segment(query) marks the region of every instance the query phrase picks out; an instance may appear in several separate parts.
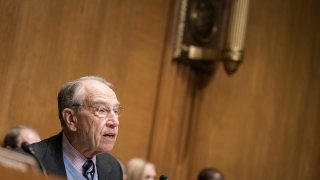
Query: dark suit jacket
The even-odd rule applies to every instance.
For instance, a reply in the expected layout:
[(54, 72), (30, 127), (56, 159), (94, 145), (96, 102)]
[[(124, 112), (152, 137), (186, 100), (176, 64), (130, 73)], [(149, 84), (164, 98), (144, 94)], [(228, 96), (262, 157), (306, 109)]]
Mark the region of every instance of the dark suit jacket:
[[(66, 172), (63, 159), (62, 144), (62, 132), (57, 135), (44, 140), (38, 143), (35, 143), (30, 145), (34, 151), (35, 155), (38, 159), (42, 163), (46, 170), (49, 175), (52, 174), (66, 177)], [(122, 180), (122, 171), (119, 163), (114, 157), (107, 153), (101, 153), (103, 154), (98, 154), (96, 160), (96, 164), (98, 172), (98, 180)]]

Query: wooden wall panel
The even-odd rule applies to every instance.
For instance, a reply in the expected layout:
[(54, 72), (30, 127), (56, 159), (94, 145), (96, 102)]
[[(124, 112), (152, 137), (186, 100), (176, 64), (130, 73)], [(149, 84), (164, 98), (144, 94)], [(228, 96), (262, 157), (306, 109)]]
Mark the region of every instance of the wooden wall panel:
[[(246, 57), (238, 72), (233, 76), (227, 76), (221, 65), (214, 74), (208, 77), (201, 76), (189, 68), (171, 61), (172, 19), (169, 15), (176, 1), (151, 0), (95, 1), (74, 0), (68, 1), (48, 1), (38, 0), (14, 1), (0, 0), (0, 104), (0, 136), (10, 127), (21, 123), (29, 125), (39, 130), (43, 138), (48, 137), (60, 130), (57, 114), (56, 101), (57, 92), (65, 82), (89, 74), (105, 77), (113, 83), (120, 100), (124, 106), (121, 122), (119, 138), (113, 153), (125, 161), (134, 156), (146, 157), (155, 163), (159, 174), (166, 174), (172, 179), (196, 179), (196, 175), (201, 168), (212, 166), (222, 169), (228, 179), (318, 179), (320, 143), (318, 139), (320, 96), (320, 67), (319, 4), (318, 0), (296, 1), (259, 0), (251, 2), (246, 47)], [(205, 86), (198, 86), (204, 81)]]
[(229, 78), (221, 67), (212, 78), (208, 86), (201, 94), (199, 106), (198, 126), (194, 132), (193, 148), (190, 154), (191, 163), (189, 169), (190, 179), (194, 179), (200, 169), (207, 166), (213, 166), (222, 170), (225, 174), (227, 179), (257, 179), (261, 180), (274, 179), (288, 180), (293, 179), (318, 179), (319, 175), (318, 168), (320, 164), (319, 154), (320, 150), (319, 132), (315, 129), (319, 129), (320, 105), (320, 58), (319, 14), (320, 1), (268, 1), (260, 0), (251, 2), (247, 36), (245, 60), (237, 73)]
[[(315, 180), (319, 178), (320, 152), (319, 130), (320, 124), (320, 69), (320, 60), (319, 9), (320, 5), (318, 0), (296, 1), (257, 0), (251, 1), (247, 35), (245, 60), (236, 74), (232, 76), (227, 75), (221, 65), (211, 77), (202, 77), (192, 71), (185, 71), (181, 77), (178, 72), (182, 65), (171, 63), (171, 49), (167, 47), (164, 58), (165, 63), (162, 73), (158, 103), (158, 109), (155, 119), (154, 141), (151, 151), (150, 158), (157, 163), (159, 170), (173, 179), (196, 179), (197, 173), (204, 167), (216, 167), (225, 173), (226, 179), (256, 180), (279, 179), (279, 180), (300, 179)], [(203, 88), (197, 87), (198, 82), (205, 81), (209, 84)], [(171, 32), (168, 32), (168, 42), (173, 41)], [(186, 88), (193, 89), (194, 93), (187, 93)], [(185, 105), (175, 107), (179, 102)], [(189, 146), (183, 143), (188, 142)]]
[(116, 1), (101, 0), (90, 1), (80, 0), (66, 1), (62, 0), (54, 1), (33, 0), (19, 1), (10, 1), (2, 0), (0, 4), (0, 52), (1, 56), (0, 67), (0, 80), (1, 88), (0, 105), (0, 134), (1, 138), (9, 127), (19, 124), (27, 124), (40, 131), (42, 138), (48, 137), (60, 131), (60, 127), (57, 112), (57, 104), (56, 99), (58, 91), (66, 82), (85, 75), (96, 75), (104, 77), (114, 84), (119, 99), (125, 108), (121, 119), (120, 132), (114, 153), (124, 160), (137, 156), (146, 157), (149, 143), (159, 76), (164, 39), (168, 1), (134, 1), (130, 0)]

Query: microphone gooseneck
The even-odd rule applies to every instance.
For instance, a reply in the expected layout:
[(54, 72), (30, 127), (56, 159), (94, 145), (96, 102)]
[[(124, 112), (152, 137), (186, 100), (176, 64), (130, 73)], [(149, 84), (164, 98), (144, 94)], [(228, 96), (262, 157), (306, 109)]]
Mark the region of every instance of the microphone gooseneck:
[(169, 178), (167, 176), (163, 175), (161, 175), (159, 179), (162, 180), (169, 180)]
[(47, 177), (47, 173), (45, 168), (41, 161), (39, 160), (35, 154), (34, 150), (33, 149), (30, 145), (29, 143), (25, 142), (24, 141), (21, 145), (21, 148), (30, 154), (35, 158), (39, 165), (44, 175)]

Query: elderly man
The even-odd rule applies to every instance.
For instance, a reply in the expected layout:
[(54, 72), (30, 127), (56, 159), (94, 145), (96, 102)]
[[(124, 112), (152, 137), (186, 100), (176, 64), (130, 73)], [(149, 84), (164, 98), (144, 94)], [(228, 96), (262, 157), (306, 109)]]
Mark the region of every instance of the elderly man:
[(61, 89), (58, 95), (58, 103), (59, 117), (62, 127), (62, 132), (55, 136), (29, 146), (29, 152), (35, 156), (43, 170), (49, 174), (53, 174), (67, 177), (69, 179), (101, 180), (105, 179), (112, 180), (122, 180), (122, 173), (121, 168), (117, 160), (107, 152), (112, 150), (117, 138), (119, 122), (118, 117), (119, 102), (114, 91), (111, 88), (111, 84), (99, 77), (91, 76), (87, 76), (68, 83)]

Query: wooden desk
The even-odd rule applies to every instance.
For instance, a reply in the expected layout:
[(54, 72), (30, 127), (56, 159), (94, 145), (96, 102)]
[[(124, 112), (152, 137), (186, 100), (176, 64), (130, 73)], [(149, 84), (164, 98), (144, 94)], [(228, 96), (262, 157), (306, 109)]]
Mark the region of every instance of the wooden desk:
[(11, 180), (40, 180), (44, 179), (53, 180), (60, 180), (64, 178), (54, 177), (56, 176), (45, 177), (40, 170), (39, 171), (38, 165), (34, 158), (3, 148), (0, 148), (0, 179)]

